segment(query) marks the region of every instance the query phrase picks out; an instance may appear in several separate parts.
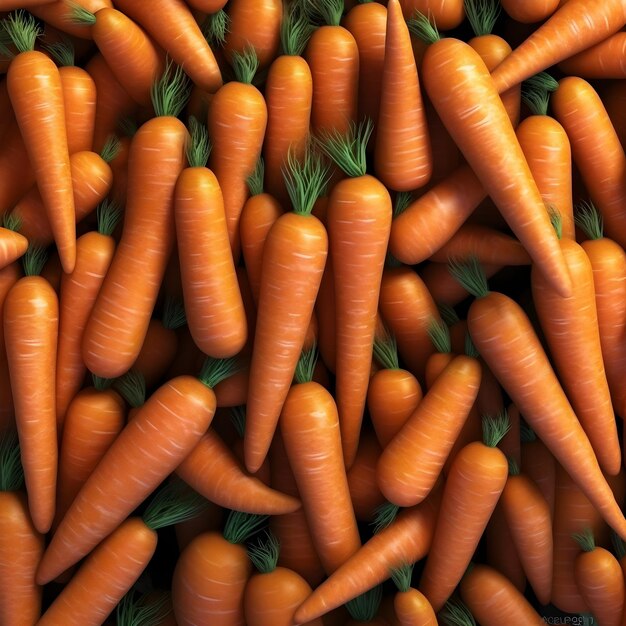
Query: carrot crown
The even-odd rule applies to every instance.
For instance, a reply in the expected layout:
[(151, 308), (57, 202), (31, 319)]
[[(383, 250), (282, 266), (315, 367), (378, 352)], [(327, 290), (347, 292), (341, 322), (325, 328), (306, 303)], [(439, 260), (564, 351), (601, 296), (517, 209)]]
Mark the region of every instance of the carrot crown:
[(137, 595), (135, 591), (131, 590), (122, 599), (118, 605), (116, 611), (116, 624), (119, 626), (153, 626), (162, 622), (172, 611), (172, 605), (169, 593), (161, 593), (147, 600), (146, 596)]
[(21, 463), (19, 442), (16, 431), (6, 431), (0, 438), (0, 491), (4, 492), (11, 491), (17, 491), (22, 487), (24, 479), (23, 469)]
[(394, 335), (385, 330), (385, 334), (381, 337), (375, 337), (373, 344), (373, 352), (375, 357), (383, 368), (388, 369), (396, 370), (400, 369), (397, 347), (397, 342)]
[[(34, 50), (37, 38), (41, 35), (41, 28), (33, 16), (24, 10), (20, 10), (10, 14), (2, 22), (2, 29), (10, 41), (16, 48), (19, 53)], [(0, 49), (1, 55), (11, 57), (16, 55), (4, 45)]]
[(248, 554), (250, 559), (257, 570), (262, 573), (266, 574), (275, 570), (277, 566), (280, 550), (280, 546), (278, 538), (268, 530), (264, 539), (260, 539), (257, 544), (248, 547)]
[(230, 18), (226, 12), (222, 8), (218, 11), (208, 15), (202, 24), (201, 30), (205, 38), (212, 47), (223, 47), (226, 41), (226, 37), (229, 30)]
[(324, 164), (318, 153), (308, 145), (302, 159), (298, 159), (292, 150), (289, 151), (283, 169), (283, 176), (286, 188), (291, 201), (293, 212), (302, 215), (310, 215), (317, 199), (325, 193), (329, 178), (329, 168)]
[(26, 276), (36, 276), (40, 275), (47, 260), (48, 256), (46, 249), (42, 247), (31, 244), (22, 258), (23, 269)]
[(321, 133), (316, 142), (320, 149), (339, 167), (350, 177), (357, 177), (365, 175), (367, 167), (366, 154), (366, 147), (373, 130), (373, 123), (371, 119), (367, 118), (358, 124), (351, 123), (346, 133), (342, 134), (336, 130), (332, 130)]
[(8, 213), (3, 216), (2, 224), (5, 229), (13, 231), (18, 232), (21, 226), (21, 220), (19, 216), (12, 213)]
[(245, 404), (240, 406), (232, 407), (230, 413), (231, 422), (237, 433), (240, 438), (243, 438), (245, 433), (246, 417), (246, 408)]
[(402, 214), (409, 206), (413, 200), (412, 192), (405, 191), (403, 192), (398, 192), (395, 198), (393, 210), (393, 217), (395, 218)]
[(199, 122), (196, 117), (190, 116), (188, 122), (190, 136), (190, 140), (187, 144), (186, 149), (186, 155), (190, 167), (205, 167), (208, 161), (212, 147), (207, 126)]
[(482, 36), (491, 34), (501, 11), (501, 5), (499, 1), (489, 0), (465, 0), (464, 5), (466, 15), (473, 32), (477, 36)]
[(443, 303), (437, 304), (437, 306), (439, 313), (441, 317), (450, 327), (459, 322), (460, 318), (454, 308), (450, 305)]
[(508, 456), (507, 458), (509, 470), (509, 475), (514, 476), (516, 476), (520, 474), (520, 467), (517, 461), (512, 457)]
[(467, 606), (459, 600), (448, 600), (445, 604), (443, 609), (438, 614), (438, 618), (447, 626), (476, 626), (476, 623), (472, 614)]
[(479, 353), (469, 333), (470, 332), (466, 332), (464, 340), (464, 349), (465, 355), (474, 358), (479, 358)]
[(259, 157), (251, 174), (247, 177), (246, 182), (251, 196), (254, 196), (262, 194), (264, 190), (264, 161), (262, 157)]
[(116, 135), (112, 134), (107, 137), (107, 138), (100, 152), (100, 156), (107, 164), (114, 160), (119, 153), (121, 147), (121, 143), (119, 138)]
[(101, 234), (107, 236), (111, 236), (122, 217), (122, 210), (118, 203), (110, 199), (105, 199), (96, 207), (97, 231)]
[(346, 608), (353, 620), (367, 622), (374, 620), (379, 609), (382, 598), (382, 585), (380, 584), (369, 590), (346, 603)]
[(254, 47), (248, 44), (242, 52), (234, 51), (231, 56), (231, 63), (236, 80), (245, 84), (251, 84), (258, 69), (259, 65), (258, 56)]
[(168, 296), (165, 298), (162, 315), (162, 323), (163, 327), (169, 330), (175, 330), (186, 325), (187, 322), (183, 303), (181, 299), (172, 296)]
[(303, 8), (308, 13), (310, 20), (321, 22), (328, 25), (339, 26), (344, 10), (344, 0), (315, 0), (312, 2), (305, 2)]
[(315, 341), (312, 346), (307, 350), (302, 351), (302, 352), (296, 366), (295, 375), (295, 379), (298, 384), (303, 384), (312, 381), (314, 372), (318, 357), (318, 353)]
[(191, 83), (181, 67), (177, 66), (173, 69), (173, 63), (168, 59), (165, 70), (161, 77), (151, 86), (151, 97), (152, 103), (156, 116), (168, 116), (177, 117), (185, 106), (189, 98), (191, 91)]
[(391, 578), (399, 591), (405, 593), (411, 588), (412, 574), (413, 574), (414, 564), (406, 564), (399, 568), (391, 571)]
[(145, 379), (142, 373), (135, 369), (131, 369), (123, 375), (114, 381), (113, 386), (129, 405), (133, 408), (138, 408), (144, 405), (146, 400), (146, 388)]
[(92, 373), (92, 382), (95, 389), (99, 391), (103, 391), (111, 387), (115, 379), (111, 379), (98, 376)]
[(211, 357), (207, 357), (204, 362), (198, 377), (201, 382), (211, 389), (215, 387), (218, 383), (236, 373), (240, 368), (236, 357), (232, 357), (225, 359), (216, 359)]
[(573, 533), (571, 536), (576, 542), (584, 552), (592, 552), (596, 546), (594, 537), (593, 532), (590, 528), (586, 528), (580, 533)]
[(626, 544), (622, 538), (613, 530), (611, 528), (611, 540), (614, 552), (619, 561), (626, 555)]
[(588, 238), (593, 240), (604, 238), (603, 227), (603, 221), (602, 216), (593, 203), (584, 201), (576, 207), (575, 218), (575, 222)]
[(478, 299), (487, 296), (489, 292), (486, 276), (478, 259), (476, 256), (471, 256), (464, 260), (451, 260), (448, 265), (448, 268), (453, 277), (471, 294)]
[(483, 443), (489, 447), (495, 448), (506, 434), (510, 428), (510, 421), (506, 409), (505, 409), (495, 416), (486, 415), (482, 417), (482, 423)]
[(155, 531), (161, 528), (177, 524), (195, 517), (204, 511), (208, 506), (208, 501), (179, 478), (170, 482), (157, 493), (144, 512), (142, 518), (147, 527)]
[(550, 204), (551, 205), (547, 205), (547, 208), (550, 219), (551, 224), (559, 240), (562, 239), (562, 225), (563, 227), (562, 217), (558, 210), (554, 205)]
[(71, 20), (75, 23), (81, 25), (93, 26), (96, 22), (96, 15), (81, 5), (73, 2), (72, 7)]
[(373, 533), (377, 534), (392, 524), (400, 511), (400, 507), (390, 502), (385, 502), (377, 507), (374, 512), (374, 518), (372, 522), (373, 529)]
[(269, 516), (246, 513), (232, 510), (228, 515), (223, 533), (224, 538), (231, 544), (242, 544), (261, 528), (265, 523)]
[(530, 443), (536, 441), (537, 439), (536, 433), (534, 431), (523, 419), (520, 423), (520, 439), (522, 443)]
[(438, 353), (447, 354), (452, 353), (450, 333), (448, 325), (444, 321), (431, 318), (427, 331), (429, 338)]
[(523, 101), (528, 107), (533, 115), (547, 115), (548, 111), (549, 101), (551, 92), (558, 88), (558, 82), (546, 72), (540, 72), (522, 83), (521, 97)]
[(434, 22), (434, 18), (425, 15), (418, 11), (415, 11), (412, 17), (407, 22), (408, 30), (414, 35), (426, 43), (431, 44), (441, 39), (442, 38)]
[(307, 14), (297, 2), (293, 2), (287, 6), (281, 23), (280, 38), (282, 50), (285, 55), (292, 56), (301, 56), (307, 44), (310, 37), (315, 30), (315, 26), (311, 23)]
[(49, 52), (52, 57), (59, 66), (67, 67), (75, 65), (75, 50), (72, 41), (66, 37), (64, 37), (59, 41), (44, 46), (44, 49)]

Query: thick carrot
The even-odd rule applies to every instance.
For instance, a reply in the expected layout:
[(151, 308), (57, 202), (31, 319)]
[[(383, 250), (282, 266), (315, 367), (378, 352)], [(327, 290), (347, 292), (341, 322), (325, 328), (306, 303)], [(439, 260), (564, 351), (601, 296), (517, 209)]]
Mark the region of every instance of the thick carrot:
[(395, 613), (400, 626), (437, 626), (438, 622), (434, 611), (427, 599), (421, 592), (411, 586), (411, 581), (413, 570), (413, 565), (409, 564), (397, 569), (393, 571), (391, 576), (398, 589), (393, 601)]

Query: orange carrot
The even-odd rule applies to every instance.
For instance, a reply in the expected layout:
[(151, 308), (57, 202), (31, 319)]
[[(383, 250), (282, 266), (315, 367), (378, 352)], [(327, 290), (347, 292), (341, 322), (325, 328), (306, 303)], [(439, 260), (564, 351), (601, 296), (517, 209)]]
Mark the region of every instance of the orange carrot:
[(27, 250), (29, 243), (28, 239), (17, 231), (21, 229), (21, 219), (13, 213), (4, 216), (3, 221), (3, 225), (0, 229), (0, 269), (3, 269), (21, 257)]
[(80, 0), (70, 3), (63, 0), (55, 0), (39, 7), (32, 7), (31, 13), (47, 24), (53, 26), (61, 31), (79, 38), (91, 39), (91, 30), (89, 26), (77, 24), (72, 20), (73, 9), (75, 5), (79, 5), (92, 13), (104, 7), (112, 7), (112, 0)]
[(413, 565), (407, 565), (393, 571), (391, 576), (398, 590), (394, 597), (394, 608), (400, 626), (437, 626), (437, 619), (433, 609), (425, 596), (416, 589), (411, 586), (411, 581), (413, 570)]
[(463, 20), (465, 16), (464, 6), (464, 2), (460, 0), (401, 0), (402, 9), (406, 19), (408, 19), (414, 15), (416, 10), (425, 15), (431, 14), (433, 20), (441, 30), (448, 30), (457, 27)]

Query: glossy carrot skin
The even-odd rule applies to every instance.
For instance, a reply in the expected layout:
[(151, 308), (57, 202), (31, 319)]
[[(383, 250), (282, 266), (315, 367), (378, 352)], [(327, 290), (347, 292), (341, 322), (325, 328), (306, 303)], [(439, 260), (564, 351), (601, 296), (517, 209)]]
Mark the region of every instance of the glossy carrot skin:
[[(37, 581), (48, 582), (76, 562), (116, 528), (125, 517), (141, 502), (174, 470), (197, 443), (210, 424), (215, 410), (214, 393), (197, 379), (189, 376), (180, 376), (161, 386), (148, 400), (120, 434), (88, 479), (59, 525), (39, 567)], [(102, 510), (106, 501), (106, 515)]]
[(40, 617), (42, 589), (35, 582), (35, 572), (44, 548), (44, 537), (35, 529), (31, 520), (26, 495), (21, 492), (0, 492), (0, 623), (18, 626), (33, 626)]
[(78, 151), (91, 150), (93, 139), (96, 105), (96, 88), (95, 83), (87, 71), (77, 66), (64, 66), (59, 68), (59, 74), (63, 95), (68, 145), (69, 156)]
[(438, 626), (437, 618), (432, 607), (425, 596), (416, 589), (410, 588), (407, 592), (397, 592), (394, 597), (394, 611), (400, 626)]
[[(3, 322), (0, 326), (0, 434), (15, 427), (13, 396), (11, 388), (9, 369), (5, 347), (4, 328)], [(13, 263), (0, 270), (0, 319), (3, 319), (4, 302), (7, 294), (11, 288), (22, 276), (22, 269), (20, 263)]]
[(83, 339), (83, 356), (86, 366), (94, 373), (106, 378), (116, 377), (126, 372), (137, 358), (144, 339), (175, 237), (173, 195), (176, 181), (185, 164), (184, 146), (188, 136), (185, 126), (176, 118), (156, 117), (145, 123), (134, 136), (129, 157), (129, 189), (122, 236), (86, 327)]
[(559, 63), (559, 67), (565, 74), (579, 76), (586, 79), (622, 79), (626, 77), (626, 64), (624, 60), (626, 49), (626, 34), (622, 32), (617, 32), (599, 43), (570, 57)]
[(55, 377), (58, 325), (58, 304), (57, 295), (46, 280), (38, 276), (30, 276), (17, 281), (7, 295), (4, 304), (4, 334), (19, 437), (26, 485), (29, 496), (29, 507), (35, 527), (43, 534), (49, 530), (54, 516), (57, 467), (58, 457), (54, 383)]
[(437, 28), (443, 31), (456, 27), (463, 21), (465, 14), (463, 2), (459, 0), (401, 0), (404, 15), (406, 19), (412, 17), (416, 9), (425, 15), (431, 14), (437, 25)]

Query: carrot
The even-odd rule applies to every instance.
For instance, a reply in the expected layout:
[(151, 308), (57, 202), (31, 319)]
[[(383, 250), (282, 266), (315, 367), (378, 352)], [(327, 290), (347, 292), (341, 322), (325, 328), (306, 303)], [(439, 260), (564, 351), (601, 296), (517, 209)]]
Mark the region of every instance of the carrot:
[(247, 47), (243, 53), (233, 52), (232, 59), (236, 80), (227, 83), (216, 92), (208, 112), (208, 127), (213, 146), (209, 162), (209, 166), (216, 176), (222, 191), (229, 237), (234, 259), (238, 260), (240, 252), (239, 221), (240, 215), (248, 195), (247, 178), (252, 172), (261, 153), (268, 117), (267, 108), (263, 94), (251, 83), (258, 68), (258, 61), (255, 48)]
[(436, 612), (440, 610), (462, 578), (505, 485), (508, 471), (506, 457), (496, 446), (509, 427), (508, 416), (504, 415), (494, 417), (483, 417), (483, 442), (471, 442), (457, 454), (450, 468), (443, 492), (440, 512), (432, 543), (420, 582), (419, 588), (428, 599)]
[(223, 533), (207, 532), (196, 537), (181, 554), (175, 567), (172, 582), (172, 598), (176, 620), (179, 626), (191, 626), (196, 624), (207, 623), (217, 626), (244, 626), (244, 597), (245, 587), (252, 572), (252, 566), (243, 543), (265, 523), (265, 517), (230, 511)]
[(480, 364), (474, 359), (462, 355), (452, 358), (450, 363), (437, 378), (415, 410), (398, 433), (385, 448), (377, 466), (377, 474), (379, 487), (387, 499), (401, 506), (412, 506), (422, 501), (431, 491), (456, 440), (476, 398), (480, 382)]
[[(5, 346), (4, 331), (4, 325), (0, 323), (0, 434), (7, 431), (15, 428), (15, 423), (13, 397), (10, 381), (10, 377)], [(0, 270), (0, 319), (3, 319), (3, 311), (5, 299), (7, 294), (11, 288), (22, 276), (21, 263), (15, 262)]]
[(327, 181), (327, 170), (317, 155), (308, 149), (301, 164), (290, 154), (285, 169), (285, 180), (294, 211), (283, 214), (277, 219), (267, 236), (264, 246), (260, 289), (255, 334), (251, 359), (247, 404), (247, 426), (244, 441), (245, 460), (248, 471), (256, 472), (266, 455), (301, 352), (325, 265), (328, 248), (328, 236), (323, 225), (311, 212), (316, 199), (324, 191)]
[(441, 30), (445, 31), (459, 26), (465, 17), (464, 2), (461, 0), (400, 0), (405, 18), (408, 19), (415, 14), (416, 10), (425, 15), (431, 14), (433, 20)]
[(206, 500), (179, 483), (173, 482), (162, 488), (153, 498), (141, 517), (131, 517), (121, 523), (87, 558), (76, 573), (51, 604), (38, 622), (42, 626), (99, 626), (137, 580), (154, 554), (158, 540), (157, 530), (193, 517), (204, 509)]
[[(227, 358), (240, 352), (247, 339), (247, 322), (229, 243), (229, 235), (221, 186), (215, 173), (205, 167), (208, 159), (210, 146), (206, 128), (191, 117), (191, 141), (186, 149), (189, 167), (180, 172), (174, 192), (174, 207), (181, 279), (188, 326), (196, 344), (204, 353), (217, 358)], [(212, 111), (217, 110), (217, 100), (230, 83), (216, 94)]]
[(30, 12), (45, 23), (73, 36), (86, 39), (91, 39), (91, 30), (88, 26), (76, 24), (72, 19), (74, 5), (78, 4), (82, 7), (91, 12), (95, 12), (100, 9), (106, 7), (112, 7), (112, 0), (78, 0), (70, 3), (65, 0), (54, 0), (41, 6), (31, 8)]
[(551, 15), (549, 19), (536, 29), (491, 73), (496, 89), (500, 93), (541, 71), (603, 40), (620, 29), (626, 24), (626, 6), (619, 0), (570, 0)]
[(568, 75), (575, 75), (587, 79), (622, 79), (626, 77), (626, 67), (623, 60), (626, 49), (626, 34), (622, 32), (617, 32), (596, 44), (560, 62), (559, 69)]
[(478, 263), (470, 259), (467, 264), (453, 266), (454, 275), (477, 297), (468, 310), (468, 328), (478, 351), (530, 425), (597, 508), (609, 525), (621, 535), (626, 535), (626, 522), (605, 479), (602, 475), (592, 447), (557, 379), (542, 347), (526, 315), (514, 301), (501, 293), (489, 292), (486, 281)]
[(99, 50), (115, 77), (137, 104), (148, 107), (151, 103), (150, 96), (151, 86), (164, 70), (164, 53), (133, 20), (117, 9), (105, 7), (93, 13), (80, 6), (75, 6), (73, 19), (77, 23), (91, 26), (91, 35)]
[(544, 619), (539, 615), (528, 601), (512, 584), (507, 578), (490, 567), (479, 564), (472, 564), (461, 582), (460, 589), (461, 597), (481, 625), (486, 626), (494, 626), (505, 623), (514, 624), (522, 624), (530, 626), (540, 626), (545, 623)]
[(12, 61), (7, 74), (7, 86), (16, 117), (54, 235), (64, 271), (70, 273), (74, 268), (76, 253), (75, 214), (62, 87), (59, 71), (53, 61), (43, 53), (33, 50), (40, 31), (33, 17), (20, 13), (10, 15), (3, 23), (6, 31), (12, 39), (19, 51)]
[[(280, 546), (277, 538), (270, 531), (264, 539), (248, 548), (248, 554), (258, 573), (252, 575), (246, 586), (244, 594), (244, 615), (249, 626), (291, 626), (294, 611), (311, 592), (311, 587), (298, 573), (278, 565)], [(310, 626), (322, 626), (322, 620), (318, 619), (309, 622)]]
[(365, 148), (372, 129), (371, 122), (367, 121), (357, 127), (353, 124), (344, 135), (336, 131), (325, 133), (318, 145), (350, 178), (342, 180), (333, 187), (328, 202), (327, 226), (333, 263), (333, 275), (335, 288), (336, 332), (336, 398), (340, 422), (345, 465), (349, 468), (356, 453), (367, 391), (375, 330), (376, 315), (392, 216), (391, 198), (385, 186), (373, 176), (366, 174)]
[(0, 229), (0, 269), (3, 269), (21, 257), (27, 250), (29, 243), (28, 239), (18, 232), (21, 227), (21, 221), (17, 216), (12, 213), (4, 216), (3, 221), (3, 225)]
[(432, 155), (417, 70), (411, 44), (409, 31), (404, 20), (399, 0), (389, 0), (387, 11), (387, 25), (384, 62), (382, 71), (374, 162), (376, 174), (387, 187), (402, 191), (407, 191), (424, 186), (430, 179), (432, 172)]
[(626, 145), (626, 119), (624, 103), (626, 99), (626, 89), (620, 80), (616, 81), (610, 81), (606, 88), (602, 92), (602, 99), (610, 119), (622, 145)]
[(35, 624), (40, 616), (43, 589), (34, 582), (35, 572), (44, 548), (44, 537), (34, 528), (30, 515), (26, 497), (22, 490), (24, 476), (20, 460), (20, 452), (17, 437), (13, 431), (0, 434), (0, 621), (4, 624)]
[(129, 160), (129, 187), (122, 236), (84, 331), (82, 347), (85, 364), (95, 374), (110, 378), (119, 376), (131, 367), (141, 348), (175, 238), (173, 197), (176, 181), (185, 164), (184, 149), (188, 136), (185, 126), (175, 116), (183, 107), (187, 97), (186, 78), (179, 68), (172, 72), (170, 67), (155, 85), (153, 91), (154, 108), (159, 115), (144, 124), (133, 138)]
[[(58, 527), (38, 569), (37, 580), (44, 584), (75, 563), (113, 531), (130, 512), (151, 493), (158, 484), (181, 463), (198, 442), (212, 420), (215, 410), (215, 399), (211, 387), (232, 371), (233, 363), (226, 361), (215, 361), (208, 359), (198, 379), (188, 376), (181, 376), (169, 381), (157, 389), (115, 440), (79, 492)], [(106, 501), (106, 514), (102, 509)]]
[[(515, 135), (514, 130), (485, 65), (473, 49), (459, 40), (449, 38), (436, 41), (427, 49), (422, 66), (422, 74), (426, 90), (444, 124), (488, 193), (537, 266), (549, 279), (555, 290), (565, 296), (570, 294), (572, 285), (562, 254), (541, 197)], [(491, 155), (485, 151), (488, 144), (495, 152)], [(488, 117), (490, 124), (483, 123)]]
[(559, 6), (559, 0), (533, 0), (522, 3), (517, 2), (514, 0), (501, 0), (502, 7), (507, 14), (516, 21), (524, 23), (532, 23), (541, 22), (550, 17)]
[(141, 0), (116, 0), (116, 8), (143, 28), (168, 54), (175, 63), (181, 66), (194, 83), (212, 94), (222, 85), (221, 73), (213, 52), (203, 35), (189, 8), (183, 0), (156, 0), (148, 5)]
[(437, 619), (433, 609), (425, 596), (419, 591), (411, 586), (411, 581), (413, 570), (413, 565), (409, 564), (392, 571), (391, 577), (398, 590), (394, 597), (394, 608), (400, 626), (437, 626)]
[(407, 563), (413, 563), (424, 557), (428, 552), (434, 531), (440, 496), (439, 488), (421, 504), (402, 511), (393, 522), (376, 534), (368, 541), (345, 563), (317, 587), (295, 612), (294, 617), (295, 623), (305, 623), (330, 611), (389, 578), (390, 572)]
[(620, 565), (614, 555), (604, 548), (596, 545), (593, 530), (587, 528), (581, 533), (576, 533), (572, 537), (582, 550), (576, 558), (574, 566), (574, 573), (576, 581), (582, 595), (598, 623), (609, 626), (621, 626), (624, 605), (624, 581)]

